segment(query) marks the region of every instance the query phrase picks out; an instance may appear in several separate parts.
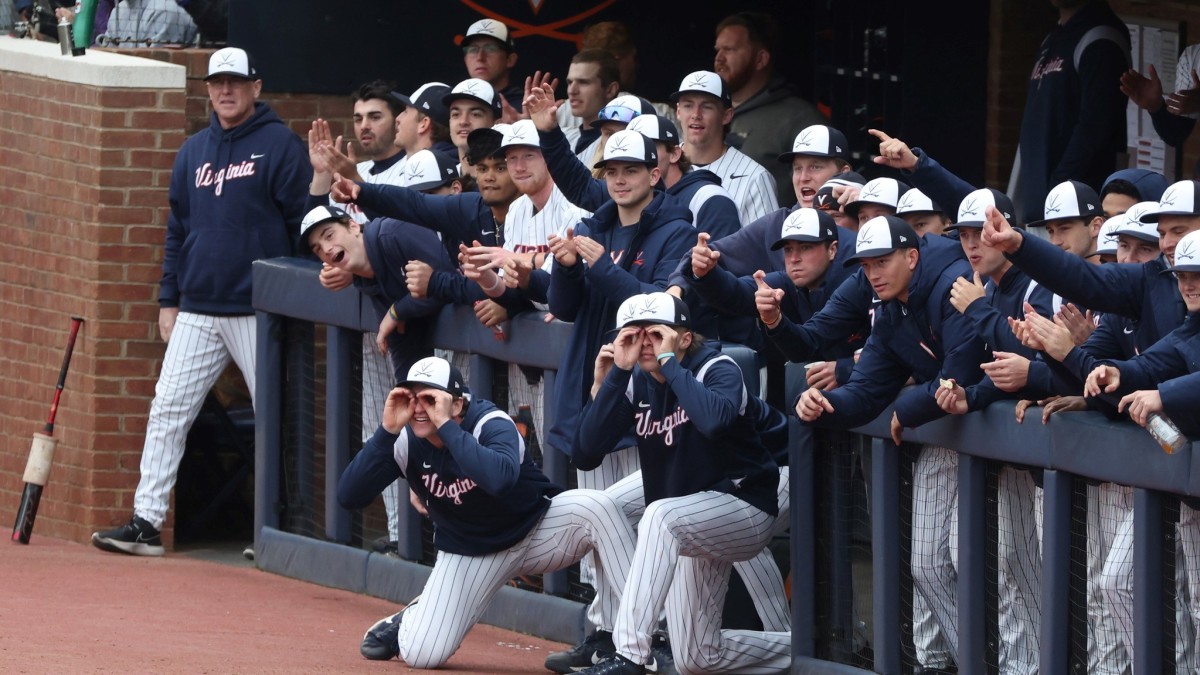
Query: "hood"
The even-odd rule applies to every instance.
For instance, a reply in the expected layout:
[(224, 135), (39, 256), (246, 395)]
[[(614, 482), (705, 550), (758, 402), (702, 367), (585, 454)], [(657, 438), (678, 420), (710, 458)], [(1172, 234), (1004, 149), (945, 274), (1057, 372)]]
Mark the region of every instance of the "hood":
[[(687, 208), (666, 202), (666, 192), (656, 191), (650, 204), (644, 209), (640, 220), (637, 226), (642, 236), (649, 234), (663, 225), (674, 220), (683, 220), (688, 223), (692, 223), (692, 214)], [(619, 226), (618, 209), (616, 202), (608, 200), (596, 210), (592, 217), (586, 218), (582, 221), (592, 233), (607, 232)]]
[(923, 306), (937, 282), (950, 266), (965, 259), (961, 244), (947, 237), (922, 237), (919, 247), (920, 259), (909, 287), (908, 306)]
[(669, 194), (674, 195), (680, 194), (689, 188), (698, 184), (711, 184), (721, 186), (721, 178), (713, 172), (707, 169), (695, 169), (685, 174), (683, 174), (678, 182), (665, 191)]
[(769, 80), (765, 87), (742, 103), (735, 107), (735, 115), (747, 112), (776, 102), (783, 99), (797, 96), (792, 84), (780, 75), (776, 75)]

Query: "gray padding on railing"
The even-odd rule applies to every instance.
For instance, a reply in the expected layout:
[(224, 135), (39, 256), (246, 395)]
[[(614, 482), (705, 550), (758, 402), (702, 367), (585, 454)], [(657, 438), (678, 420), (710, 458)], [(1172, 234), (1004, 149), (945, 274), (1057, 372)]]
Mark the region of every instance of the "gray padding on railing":
[(830, 662), (807, 657), (797, 657), (793, 657), (791, 671), (792, 675), (874, 675), (873, 671), (866, 670), (847, 665)]
[(255, 564), (262, 570), (327, 586), (362, 593), (366, 590), (366, 576), (368, 552), (342, 545), (284, 532), (271, 528), (263, 528), (256, 541)]
[[(906, 441), (939, 445), (982, 458), (1061, 470), (1088, 478), (1169, 492), (1200, 496), (1200, 474), (1194, 479), (1191, 459), (1192, 447), (1167, 455), (1145, 430), (1129, 421), (1112, 421), (1097, 411), (1055, 414), (1048, 425), (1041, 424), (1041, 408), (1030, 408), (1024, 424), (1015, 424), (1015, 401), (1001, 401), (980, 412), (961, 416), (948, 416), (914, 429), (905, 429), (903, 437)], [(889, 406), (879, 417), (854, 431), (881, 438), (889, 438), (892, 410)], [(797, 364), (789, 364), (786, 370), (789, 407), (805, 386), (803, 368)]]

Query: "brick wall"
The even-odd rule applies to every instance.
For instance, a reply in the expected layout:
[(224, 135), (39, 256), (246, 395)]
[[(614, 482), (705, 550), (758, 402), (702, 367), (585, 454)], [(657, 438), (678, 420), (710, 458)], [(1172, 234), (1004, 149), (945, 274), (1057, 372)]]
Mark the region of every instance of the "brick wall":
[[(34, 534), (86, 541), (93, 530), (124, 522), (131, 512), (146, 419), (164, 347), (157, 335), (157, 287), (168, 212), (167, 190), (174, 154), (187, 135), (207, 124), (207, 98), (203, 82), (209, 50), (122, 50), (126, 53), (181, 65), (187, 69), (186, 87), (172, 90), (92, 86), (29, 75), (21, 68), (0, 68), (0, 144), (6, 151), (0, 170), (0, 296), (0, 418), (6, 420), (0, 442), (0, 521), (13, 522), (23, 484), (21, 479), (32, 433), (41, 429), (52, 396), (71, 315), (85, 317), (54, 432), (59, 445)], [(341, 134), (351, 110), (347, 97), (264, 94), (295, 131), (304, 134), (314, 116), (326, 116)], [(171, 520), (163, 533), (171, 540)]]

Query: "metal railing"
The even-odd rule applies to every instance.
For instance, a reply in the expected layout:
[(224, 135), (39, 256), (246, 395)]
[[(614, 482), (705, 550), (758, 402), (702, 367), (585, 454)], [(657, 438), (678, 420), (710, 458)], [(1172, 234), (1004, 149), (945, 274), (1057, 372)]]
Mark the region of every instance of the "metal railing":
[[(994, 542), (989, 543), (988, 502), (995, 494), (987, 479), (987, 466), (999, 463), (1042, 469), (1044, 492), (1040, 601), (1040, 672), (1072, 673), (1080, 656), (1070, 637), (1071, 616), (1082, 611), (1069, 595), (1080, 583), (1079, 481), (1110, 481), (1134, 487), (1135, 515), (1134, 597), (1136, 673), (1148, 675), (1169, 671), (1174, 645), (1164, 619), (1175, 589), (1164, 581), (1163, 539), (1170, 536), (1174, 498), (1200, 496), (1200, 467), (1192, 467), (1190, 447), (1169, 456), (1140, 428), (1093, 413), (1058, 415), (1045, 427), (1038, 421), (1014, 424), (1012, 403), (999, 403), (982, 412), (936, 421), (905, 433), (905, 442), (941, 445), (958, 451), (959, 552), (957, 589), (959, 673), (994, 672), (995, 648), (986, 599), (997, 581), (988, 556), (995, 556)], [(382, 577), (399, 573), (370, 554), (349, 548), (351, 514), (336, 504), (336, 482), (350, 458), (346, 443), (351, 417), (350, 365), (359, 355), (362, 333), (378, 326), (378, 308), (353, 290), (332, 293), (319, 286), (316, 263), (299, 259), (272, 259), (254, 264), (254, 296), (259, 332), (255, 494), (255, 544), (260, 568), (371, 593)], [(326, 542), (279, 533), (285, 401), (295, 383), (286, 381), (284, 326), (291, 319), (326, 325), (324, 508)], [(913, 663), (903, 652), (912, 635), (901, 621), (911, 601), (902, 582), (907, 565), (901, 519), (911, 506), (903, 501), (901, 454), (888, 438), (891, 410), (856, 431), (872, 439), (863, 460), (870, 507), (871, 668), (878, 673), (906, 673)], [(828, 651), (829, 635), (817, 635), (818, 626), (849, 622), (846, 595), (856, 592), (845, 573), (825, 573), (822, 582), (833, 581), (833, 608), (815, 606), (818, 558), (831, 552), (819, 550), (813, 533), (818, 530), (816, 488), (831, 478), (800, 439), (806, 436), (793, 418), (791, 447), (792, 521), (793, 672), (868, 672), (815, 657)], [(548, 426), (558, 358), (567, 342), (571, 325), (518, 316), (510, 323), (508, 341), (498, 343), (467, 308), (448, 308), (440, 315), (434, 341), (439, 347), (472, 352), (472, 386), (477, 391), (490, 391), (490, 358), (545, 368)], [(484, 620), (568, 642), (583, 636), (582, 604), (564, 600), (546, 606), (544, 596), (519, 590), (505, 610)], [(565, 485), (569, 461), (555, 449), (543, 447), (544, 470), (552, 480)], [(421, 576), (385, 585), (393, 598), (402, 601), (420, 591)], [(789, 401), (803, 387), (803, 368), (788, 367)], [(421, 544), (413, 529), (419, 521), (409, 518), (406, 556), (412, 558)], [(550, 596), (566, 592), (562, 575), (546, 579), (545, 590)], [(515, 619), (525, 604), (535, 608)], [(835, 460), (843, 474), (847, 458)]]

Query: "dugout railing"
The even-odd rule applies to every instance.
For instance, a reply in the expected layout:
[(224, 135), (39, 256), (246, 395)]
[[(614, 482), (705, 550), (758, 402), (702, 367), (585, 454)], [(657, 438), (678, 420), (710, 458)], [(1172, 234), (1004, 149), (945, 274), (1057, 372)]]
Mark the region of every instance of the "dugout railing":
[[(1036, 412), (1020, 426), (1013, 422), (1013, 404), (1000, 403), (981, 413), (940, 420), (906, 432), (899, 449), (888, 440), (891, 411), (852, 433), (816, 430), (816, 452), (792, 419), (791, 579), (795, 673), (911, 673), (913, 666), (907, 514), (911, 511), (910, 460), (919, 444), (937, 444), (959, 452), (957, 597), (959, 673), (996, 673), (996, 466), (1014, 465), (1039, 471), (1044, 492), (1040, 598), (1040, 673), (1086, 672), (1085, 584), (1086, 532), (1084, 484), (1106, 480), (1134, 487), (1135, 521), (1134, 590), (1136, 673), (1150, 675), (1174, 671), (1174, 527), (1179, 497), (1200, 496), (1200, 467), (1192, 468), (1190, 447), (1167, 456), (1141, 428), (1094, 413), (1061, 414), (1043, 427)], [(316, 262), (298, 259), (272, 259), (254, 264), (254, 303), (258, 317), (255, 501), (255, 563), (264, 570), (403, 602), (419, 595), (429, 568), (416, 562), (424, 554), (420, 520), (404, 503), (400, 561), (353, 545), (352, 514), (336, 505), (336, 481), (350, 457), (350, 437), (358, 412), (351, 401), (362, 333), (377, 327), (379, 308), (352, 288), (334, 294), (319, 286)], [(490, 392), (491, 358), (544, 368), (546, 397), (552, 396), (554, 371), (571, 326), (530, 316), (514, 318), (502, 343), (465, 308), (447, 308), (440, 317), (434, 340), (440, 347), (472, 352), (471, 387)], [(582, 638), (585, 629), (582, 604), (568, 598), (565, 574), (546, 576), (542, 593), (503, 588), (482, 621), (570, 643)], [(308, 534), (284, 531), (288, 500), (307, 504), (323, 521)], [(543, 447), (543, 469), (555, 481), (566, 485), (569, 463), (561, 453)], [(788, 368), (788, 399), (793, 399), (803, 384), (802, 368)], [(284, 414), (317, 409), (315, 415)], [(546, 405), (546, 426), (553, 406)]]

